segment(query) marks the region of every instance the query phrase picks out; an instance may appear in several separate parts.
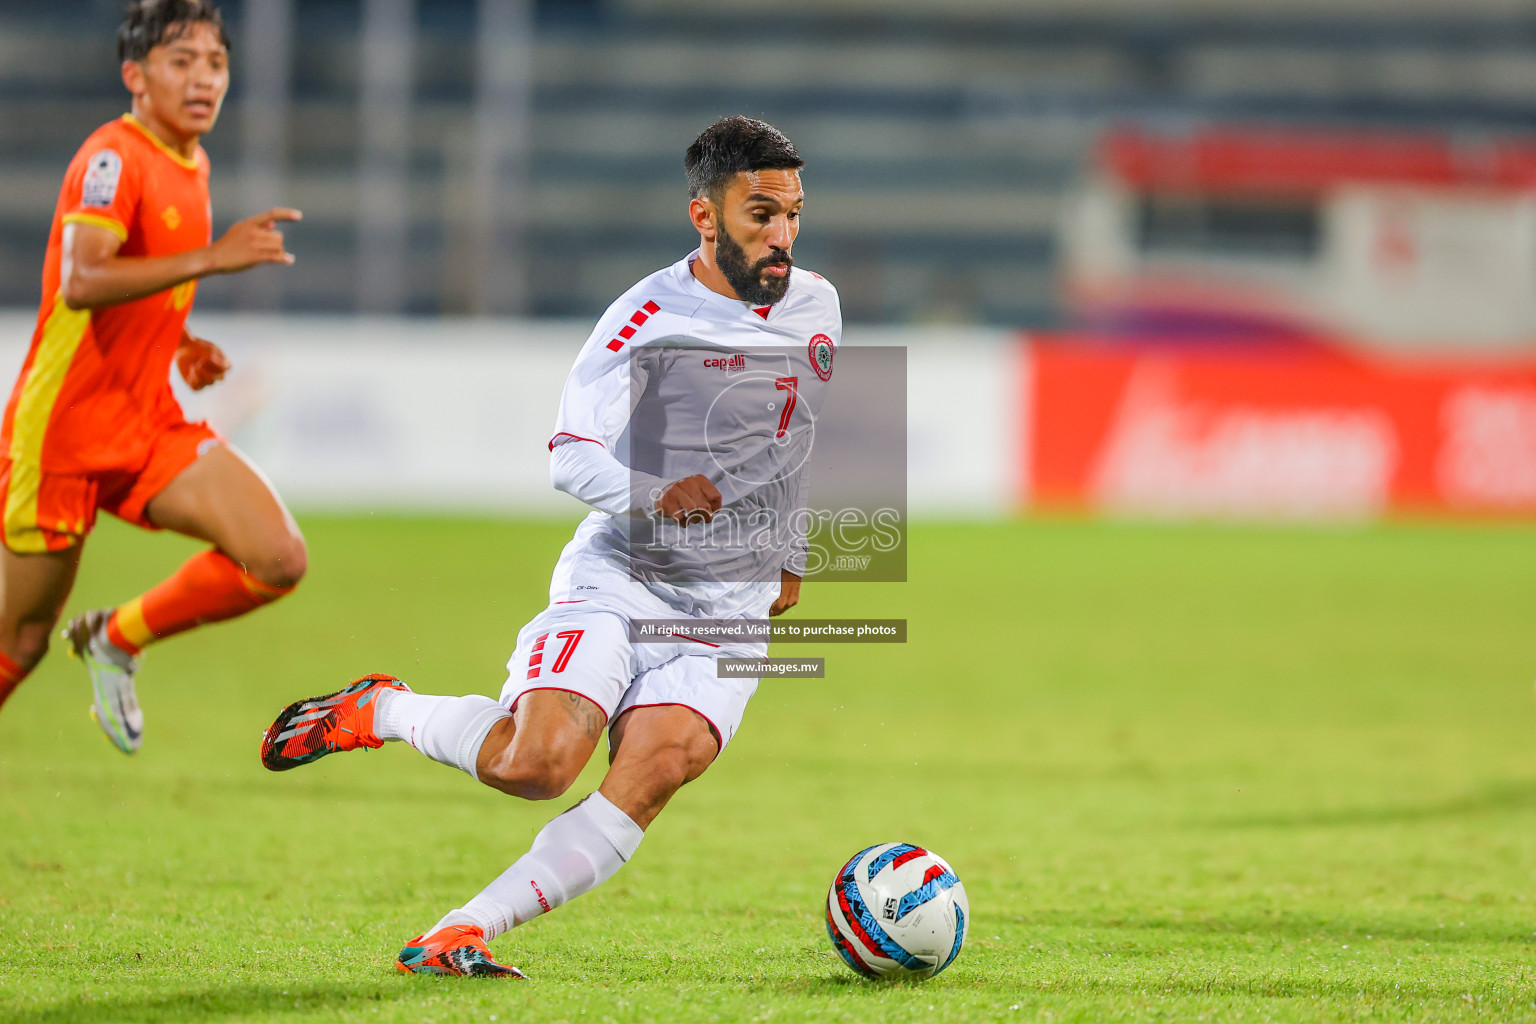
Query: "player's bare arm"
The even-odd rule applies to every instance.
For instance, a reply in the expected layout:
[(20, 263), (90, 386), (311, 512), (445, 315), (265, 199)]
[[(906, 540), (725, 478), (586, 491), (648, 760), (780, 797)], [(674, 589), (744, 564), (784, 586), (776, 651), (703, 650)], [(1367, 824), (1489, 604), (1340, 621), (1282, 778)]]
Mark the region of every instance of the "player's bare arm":
[(275, 208), (234, 224), (221, 238), (208, 246), (163, 256), (118, 256), (122, 241), (113, 231), (93, 224), (73, 223), (65, 224), (60, 285), (65, 304), (72, 309), (90, 309), (132, 301), (205, 276), (237, 272), (265, 264), (292, 265), (295, 257), (285, 249), (283, 236), (276, 224), (301, 220), (303, 214), (295, 209)]
[(784, 569), (781, 573), (781, 589), (778, 597), (771, 606), (769, 612), (770, 617), (775, 617), (784, 613), (798, 604), (802, 581), (801, 577)]

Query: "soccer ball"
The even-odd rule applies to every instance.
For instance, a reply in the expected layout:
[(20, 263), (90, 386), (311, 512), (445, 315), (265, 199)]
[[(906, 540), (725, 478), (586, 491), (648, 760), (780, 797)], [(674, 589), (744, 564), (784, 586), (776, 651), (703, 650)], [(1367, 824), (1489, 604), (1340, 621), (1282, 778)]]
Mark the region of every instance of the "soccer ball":
[(833, 947), (849, 967), (865, 977), (924, 979), (939, 973), (952, 963), (963, 945), (969, 908), (963, 884), (943, 858), (911, 844), (887, 843), (867, 848), (852, 857), (835, 876), (827, 898), (826, 924)]

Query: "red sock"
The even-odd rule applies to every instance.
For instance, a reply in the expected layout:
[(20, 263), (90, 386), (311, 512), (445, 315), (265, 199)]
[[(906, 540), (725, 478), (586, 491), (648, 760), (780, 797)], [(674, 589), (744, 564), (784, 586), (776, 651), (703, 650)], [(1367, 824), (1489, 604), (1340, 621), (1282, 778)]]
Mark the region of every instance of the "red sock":
[(4, 705), (5, 701), (29, 673), (15, 664), (6, 654), (0, 653), (0, 706)]
[(208, 550), (190, 558), (170, 577), (144, 594), (116, 608), (107, 625), (108, 639), (121, 650), (133, 655), (151, 643), (202, 624), (236, 617), (279, 598), (293, 589), (269, 586), (249, 575), (227, 556), (216, 550)]

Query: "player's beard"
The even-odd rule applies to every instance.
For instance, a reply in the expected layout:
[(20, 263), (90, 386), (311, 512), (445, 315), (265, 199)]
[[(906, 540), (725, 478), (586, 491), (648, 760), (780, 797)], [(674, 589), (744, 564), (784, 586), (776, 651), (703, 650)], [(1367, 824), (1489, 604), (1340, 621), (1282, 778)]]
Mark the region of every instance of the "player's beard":
[(770, 276), (765, 279), (764, 269), (771, 266), (793, 267), (793, 259), (788, 253), (778, 252), (750, 264), (744, 250), (722, 226), (717, 234), (715, 250), (715, 264), (740, 299), (755, 306), (772, 305), (780, 301), (787, 291), (792, 271), (782, 277)]

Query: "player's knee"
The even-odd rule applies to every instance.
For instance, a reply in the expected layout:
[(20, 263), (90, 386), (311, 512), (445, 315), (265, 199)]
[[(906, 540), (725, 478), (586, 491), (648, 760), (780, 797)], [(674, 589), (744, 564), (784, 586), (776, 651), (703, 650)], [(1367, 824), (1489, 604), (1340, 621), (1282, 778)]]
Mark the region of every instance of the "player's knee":
[(583, 766), (572, 758), (557, 751), (545, 750), (520, 750), (514, 745), (501, 756), (495, 758), (481, 770), (481, 781), (501, 791), (530, 800), (543, 800), (554, 799), (564, 794), (574, 782)]
[(51, 621), (34, 621), (20, 624), (9, 639), (7, 654), (19, 668), (30, 670), (40, 663), (49, 650), (51, 636), (55, 623)]
[(307, 548), (301, 536), (289, 535), (279, 542), (273, 544), (245, 567), (248, 573), (262, 583), (273, 588), (290, 589), (301, 581), (307, 570)]
[(648, 760), (649, 773), (656, 788), (671, 793), (701, 775), (713, 761), (718, 749), (712, 735), (707, 731), (674, 738), (654, 750)]

